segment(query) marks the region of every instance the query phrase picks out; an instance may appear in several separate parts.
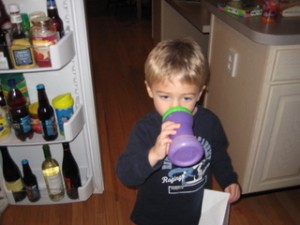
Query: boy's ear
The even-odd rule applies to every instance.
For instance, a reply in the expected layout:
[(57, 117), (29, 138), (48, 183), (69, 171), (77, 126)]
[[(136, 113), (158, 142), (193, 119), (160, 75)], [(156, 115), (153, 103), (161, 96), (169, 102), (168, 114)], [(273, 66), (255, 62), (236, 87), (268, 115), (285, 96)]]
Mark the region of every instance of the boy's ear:
[(153, 94), (151, 89), (147, 82), (148, 81), (143, 82), (145, 83), (147, 92), (149, 97), (152, 98), (153, 98)]

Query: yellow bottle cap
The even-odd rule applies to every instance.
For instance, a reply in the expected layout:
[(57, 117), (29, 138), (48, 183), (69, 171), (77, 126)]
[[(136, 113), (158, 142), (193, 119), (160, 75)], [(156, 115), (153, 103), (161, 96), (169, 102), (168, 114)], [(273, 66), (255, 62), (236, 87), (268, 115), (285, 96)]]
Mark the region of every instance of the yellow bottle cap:
[(74, 102), (74, 101), (71, 94), (70, 93), (66, 93), (66, 94), (59, 95), (55, 97), (52, 101), (52, 104), (55, 109), (65, 109), (73, 106)]
[(32, 115), (37, 115), (38, 108), (39, 106), (38, 102), (33, 102), (35, 103), (30, 104), (28, 110), (29, 108), (29, 113)]

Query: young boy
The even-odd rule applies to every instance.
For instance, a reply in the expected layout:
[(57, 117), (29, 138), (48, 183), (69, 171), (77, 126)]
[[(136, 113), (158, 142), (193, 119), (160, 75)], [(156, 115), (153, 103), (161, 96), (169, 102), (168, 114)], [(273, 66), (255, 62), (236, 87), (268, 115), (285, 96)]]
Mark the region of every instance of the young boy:
[[(145, 84), (149, 97), (153, 99), (155, 109), (137, 123), (132, 132), (126, 149), (119, 159), (117, 166), (117, 173), (120, 179), (125, 185), (138, 188), (137, 200), (131, 216), (132, 221), (139, 225), (195, 225), (199, 223), (204, 188), (211, 188), (211, 181), (213, 173), (223, 189), (230, 194), (229, 203), (237, 201), (240, 196), (240, 189), (228, 155), (226, 151), (228, 143), (220, 121), (212, 112), (196, 104), (202, 95), (208, 81), (208, 67), (205, 59), (198, 44), (189, 39), (169, 40), (160, 42), (150, 53), (145, 64)], [(204, 148), (204, 155), (200, 161), (189, 167), (179, 167), (172, 164), (168, 158), (168, 148), (171, 142), (170, 135), (175, 134), (180, 125), (170, 121), (162, 122), (162, 116), (170, 107), (181, 106), (193, 111), (194, 121), (193, 132)]]

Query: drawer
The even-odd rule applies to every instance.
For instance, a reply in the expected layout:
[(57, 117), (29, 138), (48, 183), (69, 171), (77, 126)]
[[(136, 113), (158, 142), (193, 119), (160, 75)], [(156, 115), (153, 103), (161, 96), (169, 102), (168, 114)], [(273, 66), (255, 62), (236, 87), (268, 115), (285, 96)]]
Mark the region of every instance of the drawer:
[(278, 49), (275, 54), (274, 67), (272, 68), (274, 68), (272, 76), (272, 81), (283, 81), (300, 80), (300, 49), (298, 48), (296, 49)]

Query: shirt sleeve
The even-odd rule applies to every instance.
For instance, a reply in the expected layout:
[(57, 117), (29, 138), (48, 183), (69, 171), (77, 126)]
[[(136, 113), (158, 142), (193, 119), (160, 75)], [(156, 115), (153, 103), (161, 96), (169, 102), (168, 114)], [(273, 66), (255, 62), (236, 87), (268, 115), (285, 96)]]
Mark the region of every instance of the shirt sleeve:
[(213, 129), (214, 134), (213, 147), (212, 145), (213, 150), (212, 157), (212, 170), (217, 180), (223, 189), (224, 189), (229, 185), (233, 183), (237, 183), (237, 175), (234, 171), (230, 158), (227, 151), (228, 145), (228, 141), (223, 128), (219, 120), (217, 119)]
[(149, 151), (155, 142), (156, 138), (158, 134), (159, 130), (153, 126), (153, 128), (149, 129), (150, 127), (142, 123), (138, 123), (133, 130), (129, 138), (128, 144), (125, 150), (121, 155), (118, 160), (117, 165), (117, 174), (120, 180), (126, 185), (131, 187), (135, 187), (140, 185), (144, 183), (147, 178), (155, 171), (161, 167), (163, 161), (159, 162), (153, 168), (150, 164), (148, 158)]

